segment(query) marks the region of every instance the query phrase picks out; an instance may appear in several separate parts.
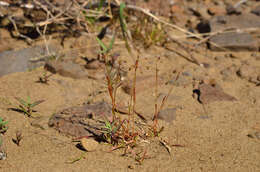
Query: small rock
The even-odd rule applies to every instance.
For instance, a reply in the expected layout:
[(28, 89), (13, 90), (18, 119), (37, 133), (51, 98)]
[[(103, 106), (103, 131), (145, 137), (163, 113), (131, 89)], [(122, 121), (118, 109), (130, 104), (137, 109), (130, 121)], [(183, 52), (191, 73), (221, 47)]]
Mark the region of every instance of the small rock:
[(159, 112), (158, 117), (158, 119), (160, 119), (170, 123), (174, 120), (176, 119), (176, 108), (169, 108), (165, 109)]
[(0, 160), (5, 160), (7, 157), (5, 152), (1, 151), (0, 152)]
[(216, 16), (211, 19), (209, 23), (210, 23), (210, 27), (212, 32), (216, 32), (230, 28), (242, 29), (253, 28), (259, 28), (260, 26), (260, 16), (255, 15), (251, 13), (247, 13), (239, 15), (223, 16)]
[(101, 101), (103, 102), (99, 102), (92, 104), (86, 104), (82, 106), (71, 107), (60, 111), (52, 116), (49, 120), (48, 124), (49, 126), (54, 128), (60, 132), (64, 134), (76, 137), (78, 137), (96, 135), (96, 136), (102, 134), (101, 131), (104, 124), (102, 120), (107, 119), (105, 118), (109, 119), (112, 116), (111, 111), (112, 113), (112, 109), (111, 107), (108, 103)]
[(94, 61), (88, 62), (85, 66), (85, 68), (90, 69), (103, 69), (105, 66), (105, 64), (100, 62), (101, 61), (96, 60), (92, 60)]
[(257, 6), (251, 11), (252, 13), (257, 15), (260, 16), (260, 5)]
[(201, 83), (198, 87), (198, 89), (193, 90), (193, 94), (194, 93), (198, 95), (198, 101), (203, 104), (208, 104), (212, 102), (219, 101), (234, 101), (238, 100), (236, 98), (225, 93), (221, 87), (218, 84), (214, 83), (208, 83), (210, 84), (205, 83)]
[(260, 132), (255, 132), (255, 134), (256, 138), (260, 140)]
[(199, 23), (198, 24), (196, 27), (196, 28), (199, 32), (200, 33), (207, 33), (211, 32), (211, 29), (210, 24), (208, 20), (203, 20)]
[(233, 6), (234, 5), (228, 4), (227, 3), (226, 10), (227, 14), (230, 15), (234, 14), (237, 15), (241, 14), (241, 11)]
[[(18, 72), (24, 72), (44, 65), (44, 60), (49, 57), (45, 55), (47, 54), (47, 53), (44, 47), (40, 46), (34, 46), (36, 47), (27, 48), (16, 51), (5, 51), (0, 53), (0, 77), (5, 75), (8, 74)], [(50, 46), (49, 50), (51, 54), (55, 54), (55, 52), (59, 52), (55, 46)]]
[(223, 77), (223, 80), (228, 81), (232, 81), (235, 79), (233, 78), (236, 74), (237, 67), (235, 65), (231, 65), (233, 66), (230, 66), (220, 71), (220, 73)]
[(89, 152), (95, 151), (99, 144), (98, 142), (93, 139), (82, 138), (80, 141), (81, 144), (84, 149)]
[[(251, 51), (257, 51), (258, 47), (258, 43), (250, 34), (246, 33), (240, 33), (230, 32), (228, 33), (224, 33), (213, 36), (210, 40), (210, 42), (214, 43), (214, 44), (210, 44), (210, 49), (216, 51), (223, 51), (223, 49), (233, 50), (238, 51), (242, 51), (246, 50)], [(217, 45), (214, 45), (215, 43)]]
[(62, 61), (61, 60), (59, 61), (50, 61), (46, 62), (45, 66), (45, 70), (46, 69), (51, 72), (55, 74), (57, 73), (61, 75), (61, 76), (74, 78), (75, 79), (84, 78), (88, 77), (88, 73), (81, 65), (74, 63), (70, 60), (66, 60)]
[(239, 69), (237, 72), (237, 74), (240, 78), (248, 80), (250, 82), (257, 84), (257, 85), (260, 84), (259, 77), (260, 79), (260, 67), (252, 66), (254, 65), (243, 64)]
[(219, 6), (212, 6), (214, 7), (209, 7), (208, 9), (208, 13), (211, 15), (224, 15), (226, 12), (227, 11), (223, 8)]

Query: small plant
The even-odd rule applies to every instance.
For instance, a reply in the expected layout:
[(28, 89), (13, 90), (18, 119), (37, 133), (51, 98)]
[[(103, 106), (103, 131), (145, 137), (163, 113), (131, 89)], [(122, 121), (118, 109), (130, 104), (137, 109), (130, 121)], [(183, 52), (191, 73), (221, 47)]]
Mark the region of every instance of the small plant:
[(16, 137), (12, 139), (14, 143), (18, 146), (20, 146), (20, 143), (23, 137), (22, 136), (22, 132), (18, 130), (17, 132), (16, 130)]
[(39, 76), (39, 80), (36, 82), (44, 84), (48, 84), (49, 79), (52, 75), (53, 74), (47, 75), (47, 74), (45, 71), (42, 76)]
[(8, 121), (4, 121), (0, 116), (0, 133), (5, 133), (7, 130), (9, 128), (5, 125), (9, 122)]
[(44, 102), (44, 100), (34, 101), (36, 102), (31, 102), (31, 99), (28, 95), (27, 100), (27, 101), (24, 100), (20, 98), (16, 97), (15, 97), (16, 99), (20, 104), (17, 110), (21, 111), (22, 112), (28, 116), (29, 117), (34, 117), (37, 115), (32, 112), (36, 112), (37, 111), (33, 110), (33, 108), (43, 102)]

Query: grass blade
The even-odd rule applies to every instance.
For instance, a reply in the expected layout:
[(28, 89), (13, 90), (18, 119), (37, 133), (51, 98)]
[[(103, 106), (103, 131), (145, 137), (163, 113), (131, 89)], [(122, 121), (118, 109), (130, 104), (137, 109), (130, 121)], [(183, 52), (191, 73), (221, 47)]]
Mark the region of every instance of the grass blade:
[(29, 105), (26, 101), (20, 98), (16, 97), (15, 98), (16, 100), (26, 107)]
[(102, 49), (102, 53), (106, 53), (108, 50), (108, 49), (104, 43), (97, 37), (96, 36), (96, 40), (97, 40), (99, 45), (101, 46), (103, 50)]
[(98, 11), (101, 11), (99, 10), (103, 7), (104, 3), (104, 0), (100, 0), (99, 2)]

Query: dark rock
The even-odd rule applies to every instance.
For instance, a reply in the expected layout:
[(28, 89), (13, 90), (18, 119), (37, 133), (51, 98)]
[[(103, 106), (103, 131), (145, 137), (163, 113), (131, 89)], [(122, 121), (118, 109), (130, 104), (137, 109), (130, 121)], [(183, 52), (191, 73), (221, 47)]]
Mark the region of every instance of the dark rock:
[[(24, 72), (36, 68), (45, 64), (45, 60), (51, 56), (47, 56), (47, 52), (44, 47), (40, 46), (34, 46), (36, 47), (26, 48), (21, 50), (15, 51), (5, 51), (1, 53), (0, 54), (0, 76), (4, 76), (4, 75), (16, 72)], [(57, 50), (58, 49), (53, 46), (51, 46), (49, 50), (50, 54), (56, 54)]]
[(208, 33), (212, 30), (211, 29), (209, 21), (205, 20), (201, 21), (196, 27), (196, 28), (199, 32), (200, 33)]
[(230, 15), (234, 14), (237, 15), (241, 14), (241, 11), (236, 8), (232, 5), (231, 4), (227, 4), (226, 9), (227, 14)]
[(91, 104), (87, 104), (83, 106), (67, 108), (55, 114), (50, 118), (49, 122), (49, 126), (54, 128), (60, 132), (64, 134), (76, 137), (88, 136), (93, 135), (98, 136), (103, 133), (101, 131), (104, 126), (104, 119), (108, 119), (112, 116), (111, 111), (112, 113), (111, 107), (108, 103), (104, 102), (97, 102), (99, 103)]
[[(210, 43), (210, 48), (211, 50), (220, 51), (224, 49), (239, 51), (245, 51), (243, 50), (253, 51), (257, 51), (258, 49), (258, 43), (250, 34), (246, 33), (242, 33), (228, 32), (229, 33), (224, 33), (213, 36), (210, 40), (211, 44)], [(213, 43), (215, 44), (212, 44)]]
[(257, 15), (260, 16), (260, 5), (257, 6), (251, 11), (252, 13)]

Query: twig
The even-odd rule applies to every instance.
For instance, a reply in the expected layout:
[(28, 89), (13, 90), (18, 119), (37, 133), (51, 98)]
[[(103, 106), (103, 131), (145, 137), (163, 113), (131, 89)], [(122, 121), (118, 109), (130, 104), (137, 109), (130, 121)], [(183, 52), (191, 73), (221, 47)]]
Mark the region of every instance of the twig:
[(50, 12), (46, 6), (42, 4), (38, 1), (37, 0), (33, 0), (33, 1), (35, 4), (40, 6), (47, 14), (47, 15), (51, 15), (49, 16), (54, 17), (52, 13)]
[[(45, 35), (47, 29), (47, 25), (49, 24), (45, 24), (44, 29), (42, 34), (38, 26), (36, 26), (36, 29), (37, 31), (43, 39), (44, 40), (47, 53), (48, 56), (50, 54), (48, 44), (48, 42)], [(47, 19), (45, 20), (48, 20), (49, 16), (49, 14), (47, 14)]]
[(241, 0), (235, 4), (234, 7), (235, 8), (237, 8), (242, 4), (248, 1), (246, 0)]
[(57, 18), (61, 16), (68, 10), (69, 10), (70, 6), (71, 8), (72, 3), (71, 3), (65, 8), (66, 9), (60, 12), (60, 13), (55, 16), (52, 15), (52, 18), (45, 20), (47, 21), (37, 23), (36, 26), (43, 26), (49, 24), (50, 24), (55, 21), (56, 22), (65, 20), (70, 19), (72, 18), (68, 17), (64, 17), (59, 19)]
[(28, 44), (30, 44), (34, 41), (32, 39), (27, 36), (20, 33), (15, 22), (12, 18), (12, 16), (8, 16), (8, 18), (12, 23), (16, 33), (18, 37), (22, 38), (26, 40)]
[(156, 21), (164, 24), (176, 29), (189, 35), (195, 37), (199, 39), (203, 39), (202, 38), (200, 35), (194, 34), (176, 25), (172, 24), (160, 19), (156, 16), (151, 13), (150, 13), (148, 9), (146, 9), (132, 5), (126, 5), (126, 8), (134, 10), (139, 11), (151, 17), (156, 20)]

